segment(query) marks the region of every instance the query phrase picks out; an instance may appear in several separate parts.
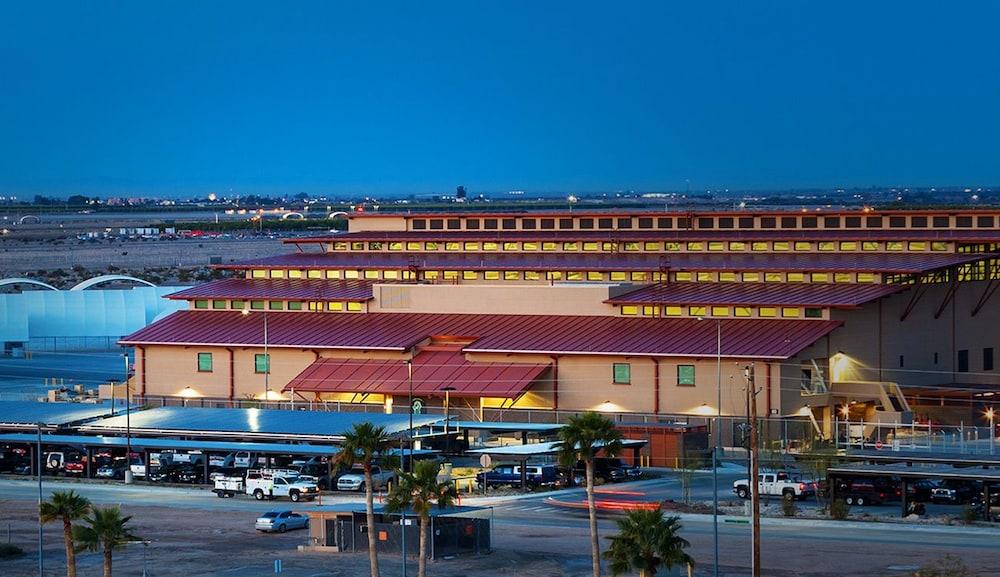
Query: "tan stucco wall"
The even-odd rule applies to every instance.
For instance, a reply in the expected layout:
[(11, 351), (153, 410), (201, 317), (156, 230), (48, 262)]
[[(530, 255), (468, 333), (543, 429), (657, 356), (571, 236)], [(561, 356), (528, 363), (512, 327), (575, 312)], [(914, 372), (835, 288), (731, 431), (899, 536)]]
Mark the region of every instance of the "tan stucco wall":
[(405, 231), (407, 226), (406, 219), (402, 216), (383, 216), (371, 217), (357, 216), (348, 219), (348, 232), (381, 231)]
[(575, 315), (617, 315), (615, 307), (601, 302), (609, 297), (609, 285), (500, 285), (496, 284), (418, 285), (389, 284), (374, 286), (375, 300), (370, 303), (369, 312), (395, 312), (526, 314)]

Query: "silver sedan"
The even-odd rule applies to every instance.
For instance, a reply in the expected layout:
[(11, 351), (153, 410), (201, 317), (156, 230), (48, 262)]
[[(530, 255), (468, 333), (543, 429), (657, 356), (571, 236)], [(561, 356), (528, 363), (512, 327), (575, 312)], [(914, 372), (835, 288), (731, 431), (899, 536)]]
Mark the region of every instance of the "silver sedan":
[(264, 514), (256, 519), (255, 527), (258, 531), (267, 532), (278, 532), (283, 533), (289, 530), (300, 529), (304, 529), (308, 527), (308, 517), (291, 511), (272, 511)]

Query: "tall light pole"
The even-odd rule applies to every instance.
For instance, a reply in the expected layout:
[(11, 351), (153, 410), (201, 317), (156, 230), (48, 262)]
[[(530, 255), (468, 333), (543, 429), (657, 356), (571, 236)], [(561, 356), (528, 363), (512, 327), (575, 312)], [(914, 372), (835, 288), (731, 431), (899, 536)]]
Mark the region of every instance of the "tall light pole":
[[(413, 375), (412, 358), (406, 359), (407, 371), (408, 395), (408, 416), (409, 420), (408, 427), (408, 449), (409, 453), (406, 465), (407, 470), (412, 474), (413, 469)], [(402, 577), (407, 577), (407, 569), (406, 562), (407, 558), (406, 541), (406, 522), (405, 509), (401, 514)]]
[(43, 577), (43, 525), (41, 517), (41, 508), (43, 501), (42, 475), (44, 468), (44, 456), (42, 452), (42, 432), (43, 422), (36, 423), (37, 435), (37, 444), (36, 448), (37, 458), (38, 490), (38, 512), (39, 516), (38, 523), (38, 571), (39, 577)]
[(450, 410), (450, 392), (456, 390), (456, 388), (452, 386), (444, 386), (441, 390), (445, 392), (445, 419), (444, 423), (445, 439), (445, 452), (450, 453), (450, 437), (449, 432)]
[[(265, 362), (264, 379), (264, 386), (265, 388), (264, 397), (265, 404), (269, 398), (269, 384), (270, 362), (268, 347), (268, 321), (267, 310), (262, 310), (263, 324), (263, 345)], [(249, 316), (251, 310), (247, 309), (242, 309), (242, 315)]]
[(989, 423), (990, 430), (989, 435), (989, 447), (990, 455), (994, 455), (995, 429), (994, 420), (995, 414), (994, 409), (990, 407), (985, 414), (988, 419)]
[[(714, 547), (714, 577), (719, 577), (720, 570), (719, 534), (718, 529), (718, 462), (720, 458), (721, 442), (721, 419), (722, 415), (721, 402), (721, 347), (722, 325), (721, 319), (715, 319), (716, 323), (716, 414), (714, 426), (715, 431), (712, 455), (713, 463), (713, 525)], [(704, 317), (698, 317), (698, 321), (705, 320)]]
[(124, 475), (124, 480), (125, 484), (131, 484), (133, 481), (133, 475), (131, 467), (131, 457), (132, 453), (131, 446), (130, 421), (130, 413), (131, 397), (129, 385), (129, 358), (127, 350), (123, 355), (124, 363), (124, 373), (126, 422), (127, 444), (127, 449), (125, 459), (126, 467)]

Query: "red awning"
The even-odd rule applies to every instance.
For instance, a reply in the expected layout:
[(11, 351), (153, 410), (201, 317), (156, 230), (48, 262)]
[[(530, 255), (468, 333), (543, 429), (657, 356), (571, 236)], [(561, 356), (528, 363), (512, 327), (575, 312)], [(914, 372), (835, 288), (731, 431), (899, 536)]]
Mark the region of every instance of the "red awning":
[[(514, 398), (520, 395), (550, 367), (546, 364), (523, 364), (492, 362), (470, 362), (461, 351), (421, 351), (413, 360), (413, 394), (445, 396), (444, 387), (452, 387), (450, 395), (460, 397), (491, 397)], [(313, 363), (298, 375), (285, 387), (283, 391), (334, 393), (368, 393), (402, 395), (409, 393), (406, 361), (396, 360), (346, 359), (322, 358)]]

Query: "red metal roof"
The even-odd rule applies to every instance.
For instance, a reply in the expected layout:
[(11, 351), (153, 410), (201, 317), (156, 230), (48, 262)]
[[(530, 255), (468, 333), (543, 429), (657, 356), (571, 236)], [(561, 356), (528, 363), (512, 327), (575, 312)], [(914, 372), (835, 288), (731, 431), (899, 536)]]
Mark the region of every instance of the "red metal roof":
[(671, 283), (651, 285), (610, 298), (606, 302), (618, 305), (624, 304), (635, 305), (671, 304), (776, 306), (854, 307), (906, 289), (907, 285), (875, 284), (782, 283)]
[[(716, 353), (716, 324), (689, 318), (663, 319), (604, 316), (499, 315), (401, 313), (345, 313), (277, 312), (268, 314), (268, 343), (270, 347), (328, 349), (393, 350), (404, 351), (432, 337), (468, 337), (472, 342), (463, 350), (471, 352), (669, 356), (684, 357), (711, 356)], [(263, 346), (263, 313), (242, 314), (238, 311), (214, 311), (182, 310), (119, 340), (122, 345), (148, 345)], [(840, 325), (840, 321), (767, 319), (723, 319), (723, 356), (744, 358), (783, 359), (794, 355)]]
[(168, 295), (167, 298), (181, 300), (206, 299), (273, 299), (339, 301), (367, 301), (373, 298), (371, 281), (355, 281), (308, 279), (261, 279), (229, 278), (210, 282)]
[(676, 271), (829, 271), (907, 273), (924, 272), (988, 258), (986, 254), (956, 253), (687, 253), (665, 254), (637, 253), (483, 253), (479, 252), (457, 253), (335, 253), (296, 253), (215, 266), (224, 269), (277, 268), (288, 269), (388, 269), (404, 270), (413, 268), (439, 270), (620, 271), (659, 271), (665, 269)]
[(410, 219), (435, 217), (446, 218), (478, 217), (482, 218), (532, 216), (540, 217), (615, 216), (664, 216), (685, 217), (712, 216), (811, 216), (817, 217), (842, 215), (861, 216), (920, 215), (956, 215), (999, 214), (1000, 210), (993, 208), (973, 208), (881, 209), (839, 208), (816, 210), (806, 210), (799, 208), (774, 209), (712, 210), (689, 210), (677, 209), (668, 211), (647, 209), (643, 207), (627, 208), (596, 208), (589, 207), (570, 209), (540, 209), (526, 208), (522, 210), (506, 209), (492, 211), (458, 209), (451, 211), (436, 211), (414, 212), (407, 208), (393, 211), (390, 207), (379, 211), (352, 212), (347, 214), (347, 218), (379, 218), (402, 217)]
[(690, 230), (635, 229), (631, 230), (503, 230), (481, 231), (453, 230), (389, 231), (363, 231), (313, 237), (285, 239), (285, 243), (298, 244), (361, 241), (365, 242), (446, 241), (494, 241), (498, 242), (549, 241), (561, 242), (566, 241), (675, 241), (679, 242), (721, 240), (725, 241), (784, 240), (793, 241), (852, 240), (858, 241), (871, 240), (986, 242), (1000, 242), (1000, 229), (760, 229)]
[[(549, 364), (522, 364), (489, 362), (481, 363), (468, 361), (462, 351), (422, 351), (413, 358), (413, 394), (444, 396), (443, 386), (453, 387), (450, 396), (467, 397), (493, 397), (516, 398), (549, 368)], [(298, 375), (285, 387), (284, 391), (341, 392), (391, 394), (406, 394), (409, 390), (406, 361), (388, 360), (323, 358), (316, 361)]]

